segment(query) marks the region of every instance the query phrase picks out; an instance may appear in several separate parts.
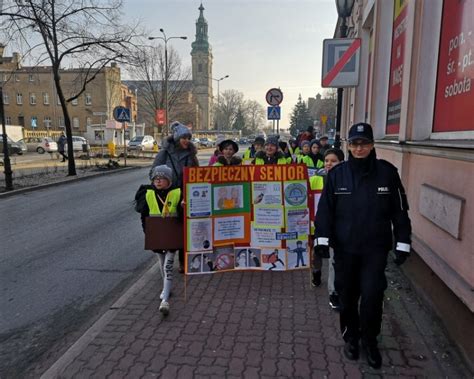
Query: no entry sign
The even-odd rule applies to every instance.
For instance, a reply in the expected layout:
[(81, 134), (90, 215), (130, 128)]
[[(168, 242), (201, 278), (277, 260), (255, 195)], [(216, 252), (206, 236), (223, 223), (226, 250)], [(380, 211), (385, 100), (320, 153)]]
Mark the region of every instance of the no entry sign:
[(326, 88), (343, 87), (353, 87), (359, 84), (360, 51), (361, 43), (361, 39), (347, 39), (324, 39), (323, 45), (322, 87)]

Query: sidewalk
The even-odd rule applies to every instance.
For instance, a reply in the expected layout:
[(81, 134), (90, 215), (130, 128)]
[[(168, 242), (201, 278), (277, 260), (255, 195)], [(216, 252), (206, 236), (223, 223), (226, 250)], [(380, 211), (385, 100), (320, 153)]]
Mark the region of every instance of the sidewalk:
[(125, 296), (120, 299), (102, 319), (102, 325), (93, 326), (42, 378), (57, 378), (143, 378), (239, 377), (252, 378), (262, 377), (339, 378), (399, 377), (408, 378), (468, 378), (472, 376), (436, 321), (420, 304), (397, 268), (389, 265), (388, 274), (389, 288), (386, 293), (383, 329), (380, 345), (383, 357), (383, 367), (378, 371), (367, 366), (364, 355), (356, 362), (347, 361), (342, 352), (343, 343), (338, 328), (338, 315), (329, 308), (326, 287), (314, 288), (309, 284), (309, 271), (228, 273), (187, 277), (186, 296), (185, 302), (184, 276), (176, 273), (170, 315), (164, 320), (158, 312), (159, 296), (161, 286), (156, 264)]

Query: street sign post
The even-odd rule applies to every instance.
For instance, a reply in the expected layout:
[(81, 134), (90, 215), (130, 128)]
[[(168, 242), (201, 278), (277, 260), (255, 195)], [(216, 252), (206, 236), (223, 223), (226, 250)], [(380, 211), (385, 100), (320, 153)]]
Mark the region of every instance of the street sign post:
[(281, 118), (281, 107), (277, 106), (269, 106), (267, 109), (267, 119), (270, 120), (280, 120)]
[(266, 92), (266, 99), (267, 103), (271, 106), (277, 106), (281, 103), (283, 99), (283, 95), (282, 91), (278, 88), (272, 88)]
[(354, 87), (359, 84), (359, 76), (361, 41), (359, 38), (353, 39), (341, 38), (343, 39), (325, 39), (323, 42), (323, 55), (322, 78), (322, 88), (328, 88)]
[(120, 106), (118, 106), (114, 108), (113, 115), (114, 119), (118, 122), (131, 122), (130, 109)]

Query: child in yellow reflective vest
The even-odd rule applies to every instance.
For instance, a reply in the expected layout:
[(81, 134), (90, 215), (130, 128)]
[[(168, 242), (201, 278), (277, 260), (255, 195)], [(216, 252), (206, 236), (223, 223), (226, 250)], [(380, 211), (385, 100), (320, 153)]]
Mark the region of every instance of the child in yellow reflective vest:
[[(324, 169), (318, 172), (319, 175), (312, 176), (309, 180), (311, 190), (318, 190), (322, 192), (327, 173), (335, 166), (344, 160), (344, 153), (339, 149), (329, 149), (325, 151), (324, 162)], [(334, 266), (334, 253), (333, 249), (330, 249), (330, 255), (328, 265), (328, 281), (329, 303), (332, 308), (336, 310), (340, 309), (339, 297), (335, 289), (334, 281), (335, 277)], [(322, 257), (319, 256), (313, 253), (313, 260), (312, 283), (313, 286), (317, 287), (321, 285), (321, 279)], [(311, 229), (314, 235), (314, 228)]]
[[(175, 217), (182, 217), (181, 209), (182, 195), (180, 188), (172, 188), (173, 176), (171, 168), (165, 165), (160, 165), (153, 168), (150, 175), (151, 181), (151, 185), (142, 185), (137, 192), (135, 196), (135, 210), (141, 214), (141, 218), (143, 230), (145, 231), (145, 219), (150, 216)], [(158, 255), (160, 262), (163, 279), (163, 289), (160, 295), (161, 302), (158, 310), (165, 316), (169, 314), (169, 299), (171, 290), (173, 273), (174, 259), (177, 249), (173, 250), (154, 250)]]
[(275, 136), (268, 137), (265, 143), (264, 151), (260, 151), (256, 154), (255, 158), (252, 163), (256, 165), (275, 164), (288, 164), (287, 160), (284, 155), (279, 149), (279, 136), (275, 135)]
[(232, 140), (228, 139), (222, 141), (218, 146), (218, 148), (221, 153), (216, 162), (213, 166), (242, 165), (242, 159), (236, 155), (239, 149), (237, 143)]

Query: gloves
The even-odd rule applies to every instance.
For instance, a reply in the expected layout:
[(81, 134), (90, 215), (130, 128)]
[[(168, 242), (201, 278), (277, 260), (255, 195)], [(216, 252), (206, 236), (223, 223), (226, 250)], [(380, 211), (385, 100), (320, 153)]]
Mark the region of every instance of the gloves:
[(394, 259), (394, 263), (399, 266), (403, 264), (408, 257), (409, 257), (410, 253), (398, 250), (395, 250), (394, 253), (395, 257)]
[(318, 245), (314, 247), (314, 254), (322, 258), (328, 258), (330, 257), (329, 250), (329, 246), (325, 245)]

